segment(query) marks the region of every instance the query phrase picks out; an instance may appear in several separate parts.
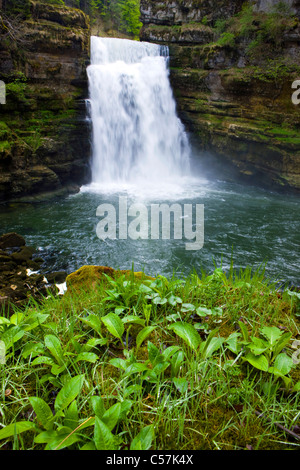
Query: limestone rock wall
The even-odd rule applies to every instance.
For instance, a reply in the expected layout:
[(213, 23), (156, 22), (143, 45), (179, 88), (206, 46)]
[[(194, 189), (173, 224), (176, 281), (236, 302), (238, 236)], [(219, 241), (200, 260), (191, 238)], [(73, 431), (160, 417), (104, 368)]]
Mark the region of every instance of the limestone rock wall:
[(29, 200), (42, 198), (49, 195), (58, 195), (76, 191), (79, 185), (89, 180), (90, 134), (89, 124), (86, 119), (86, 107), (85, 100), (88, 96), (86, 70), (86, 66), (89, 60), (89, 44), (90, 32), (89, 19), (82, 11), (71, 8), (42, 4), (37, 1), (30, 1), (30, 14), (25, 18), (7, 17), (0, 30), (1, 39), (0, 54), (0, 79), (6, 83), (6, 104), (0, 104), (0, 201), (24, 199)]
[(198, 149), (200, 157), (205, 154), (211, 156), (207, 163), (213, 166), (216, 161), (227, 166), (232, 174), (243, 181), (285, 190), (300, 191), (300, 106), (292, 103), (292, 82), (300, 77), (300, 0), (279, 1), (275, 0), (239, 1), (221, 0), (141, 0), (142, 40), (169, 45), (170, 54), (170, 77), (177, 103), (179, 115), (192, 135), (193, 142)]

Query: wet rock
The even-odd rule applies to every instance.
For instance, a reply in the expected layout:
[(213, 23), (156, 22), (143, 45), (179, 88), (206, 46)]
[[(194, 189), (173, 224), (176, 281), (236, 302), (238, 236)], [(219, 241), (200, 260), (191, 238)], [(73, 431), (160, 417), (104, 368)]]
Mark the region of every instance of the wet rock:
[(6, 248), (15, 247), (20, 247), (25, 246), (25, 238), (20, 235), (14, 232), (13, 232), (2, 235), (0, 238), (0, 249), (2, 250)]
[(33, 247), (27, 246), (24, 238), (20, 235), (16, 233), (8, 233), (0, 237), (1, 246), (0, 253), (0, 312), (10, 312), (10, 305), (25, 306), (31, 297), (37, 300), (48, 295), (50, 291), (54, 295), (59, 294), (59, 289), (55, 286), (65, 281), (67, 273), (62, 271), (59, 272), (49, 273), (45, 276), (41, 271), (41, 264), (45, 263), (41, 257), (37, 256)]
[(59, 284), (64, 283), (68, 274), (66, 271), (57, 271), (59, 272), (46, 273), (45, 275), (47, 279), (48, 283), (52, 284), (57, 283), (55, 284)]
[(12, 254), (11, 257), (17, 264), (20, 264), (24, 262), (27, 263), (32, 260), (32, 256), (35, 251), (34, 248), (30, 247), (24, 246), (21, 250)]

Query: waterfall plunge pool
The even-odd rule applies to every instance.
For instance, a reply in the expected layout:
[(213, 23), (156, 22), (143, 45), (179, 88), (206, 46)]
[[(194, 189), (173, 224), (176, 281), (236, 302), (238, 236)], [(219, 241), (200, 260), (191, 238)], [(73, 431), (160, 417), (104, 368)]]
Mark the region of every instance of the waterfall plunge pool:
[[(192, 152), (183, 126), (176, 114), (176, 108), (168, 78), (167, 49), (158, 45), (126, 40), (91, 37), (91, 64), (88, 68), (90, 98), (89, 109), (93, 132), (92, 182), (75, 195), (60, 200), (36, 204), (9, 204), (0, 208), (0, 225), (2, 233), (14, 231), (24, 236), (28, 245), (36, 247), (45, 261), (47, 271), (65, 270), (71, 272), (86, 264), (111, 266), (116, 269), (134, 269), (154, 276), (158, 274), (169, 276), (175, 273), (187, 276), (192, 270), (209, 272), (217, 265), (228, 271), (232, 258), (235, 269), (251, 266), (253, 271), (266, 262), (266, 275), (271, 279), (299, 286), (299, 227), (300, 223), (299, 200), (296, 196), (277, 194), (253, 187), (206, 178), (191, 166)], [(118, 218), (115, 239), (99, 239), (96, 232), (99, 221), (96, 209), (103, 204), (109, 204), (118, 211), (120, 197), (127, 197), (128, 204), (141, 203), (150, 213), (152, 204), (204, 206), (204, 245), (200, 250), (186, 251), (186, 239), (174, 239), (172, 218), (169, 239), (152, 239), (150, 235), (145, 239), (122, 238), (118, 236), (121, 229)]]

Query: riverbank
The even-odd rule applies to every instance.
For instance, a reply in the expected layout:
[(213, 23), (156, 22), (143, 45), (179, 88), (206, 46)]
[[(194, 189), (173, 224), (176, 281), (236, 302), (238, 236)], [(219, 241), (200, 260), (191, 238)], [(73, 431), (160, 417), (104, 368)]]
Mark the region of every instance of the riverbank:
[(237, 275), (232, 268), (227, 274), (217, 267), (212, 274), (194, 275), (183, 279), (158, 276), (153, 279), (128, 271), (124, 273), (106, 268), (87, 266), (66, 277), (67, 291), (62, 297), (50, 296), (39, 305), (33, 302), (20, 312), (18, 308), (11, 317), (1, 316), (1, 339), (6, 347), (0, 364), (2, 379), (1, 399), (2, 403), (0, 443), (1, 449), (28, 450), (50, 449), (131, 450), (179, 450), (298, 449), (300, 440), (299, 404), (300, 396), (299, 351), (299, 293), (288, 290), (279, 293), (265, 278), (263, 272), (253, 272), (248, 268)]

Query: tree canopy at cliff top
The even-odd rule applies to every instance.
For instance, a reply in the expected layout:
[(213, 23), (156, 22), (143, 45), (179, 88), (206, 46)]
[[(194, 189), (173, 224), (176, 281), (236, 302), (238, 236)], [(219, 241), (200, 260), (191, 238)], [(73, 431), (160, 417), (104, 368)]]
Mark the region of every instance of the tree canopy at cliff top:
[[(113, 28), (123, 33), (131, 35), (134, 37), (138, 36), (142, 24), (139, 19), (140, 13), (139, 8), (140, 4), (139, 0), (56, 0), (40, 0), (40, 3), (46, 3), (55, 5), (72, 7), (80, 9), (90, 16), (92, 23), (101, 20), (104, 22), (110, 22)], [(30, 13), (30, 0), (4, 0), (2, 6), (6, 14), (28, 16)]]

